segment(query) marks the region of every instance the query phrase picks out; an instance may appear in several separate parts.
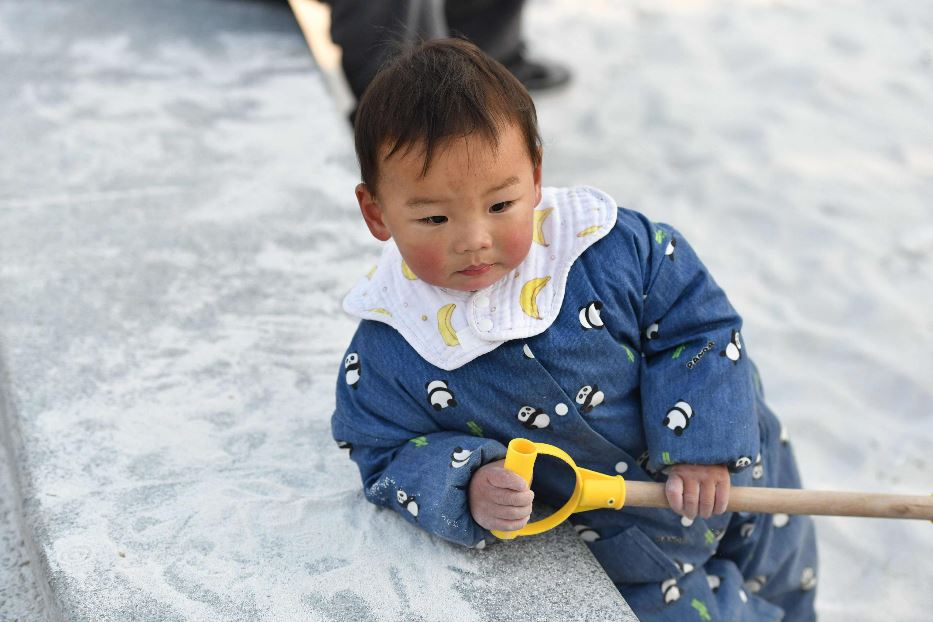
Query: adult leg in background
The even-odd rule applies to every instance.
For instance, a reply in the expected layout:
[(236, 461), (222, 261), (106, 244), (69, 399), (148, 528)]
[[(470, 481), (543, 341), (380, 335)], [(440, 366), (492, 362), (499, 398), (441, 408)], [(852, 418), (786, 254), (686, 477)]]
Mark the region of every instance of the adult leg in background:
[(342, 48), (342, 64), (346, 78), (358, 101), (366, 88), (383, 64), (399, 46), (424, 40), (449, 36), (444, 13), (444, 0), (327, 0), (332, 7), (331, 20), (331, 39)]
[(563, 85), (570, 80), (570, 72), (562, 65), (544, 60), (527, 58), (521, 15), (525, 0), (446, 0), (445, 14), (450, 32), (454, 34), (462, 34), (475, 43), (488, 54), (503, 64), (530, 90), (543, 90)]

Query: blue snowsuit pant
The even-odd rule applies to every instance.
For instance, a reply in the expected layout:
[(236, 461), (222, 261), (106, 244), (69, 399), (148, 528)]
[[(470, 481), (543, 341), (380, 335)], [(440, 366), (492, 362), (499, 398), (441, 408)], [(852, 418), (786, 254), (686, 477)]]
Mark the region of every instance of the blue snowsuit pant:
[[(646, 583), (616, 583), (618, 589), (641, 620), (680, 622), (688, 620), (709, 621), (767, 621), (806, 622), (816, 619), (814, 607), (817, 560), (814, 525), (811, 517), (761, 514), (732, 513), (715, 555), (666, 586), (666, 593), (656, 580)], [(781, 440), (780, 424), (760, 401), (761, 409), (759, 413), (763, 460), (760, 479), (755, 479), (755, 469), (733, 476), (733, 484), (760, 487), (799, 488), (801, 484), (789, 443)], [(662, 541), (657, 545), (672, 561), (683, 557), (679, 544)]]

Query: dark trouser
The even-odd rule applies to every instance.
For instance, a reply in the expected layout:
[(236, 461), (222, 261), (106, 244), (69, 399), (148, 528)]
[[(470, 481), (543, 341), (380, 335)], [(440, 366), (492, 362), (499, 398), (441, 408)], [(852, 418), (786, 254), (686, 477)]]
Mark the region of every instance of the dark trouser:
[(332, 8), (331, 38), (343, 50), (342, 65), (351, 88), (358, 99), (384, 62), (399, 48), (423, 40), (445, 37), (455, 34), (463, 35), (500, 62), (507, 62), (513, 59), (522, 51), (521, 14), (524, 0), (327, 0)]

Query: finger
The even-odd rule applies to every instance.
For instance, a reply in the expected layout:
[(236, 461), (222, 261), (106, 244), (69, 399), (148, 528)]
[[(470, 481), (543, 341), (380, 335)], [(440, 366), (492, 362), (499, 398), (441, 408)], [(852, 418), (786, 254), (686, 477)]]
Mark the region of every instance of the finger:
[(683, 481), (681, 477), (673, 473), (668, 479), (665, 488), (667, 500), (672, 510), (676, 513), (681, 514), (683, 510)]
[(692, 519), (696, 518), (698, 512), (699, 500), (699, 482), (692, 478), (684, 481), (683, 486), (683, 516)]
[(731, 481), (727, 478), (724, 480), (717, 483), (714, 513), (721, 514), (725, 512), (727, 508), (731, 491)]
[(534, 493), (529, 490), (519, 492), (504, 488), (492, 488), (490, 492), (490, 498), (492, 502), (498, 505), (505, 506), (530, 507), (534, 498)]
[(520, 491), (528, 490), (529, 486), (522, 477), (512, 471), (502, 468), (494, 468), (489, 470), (487, 475), (489, 483), (497, 487)]
[(531, 507), (503, 506), (495, 506), (492, 511), (494, 518), (502, 520), (518, 520), (523, 519), (527, 520), (530, 516), (531, 512)]
[(534, 492), (530, 490), (526, 490), (521, 492), (510, 492), (509, 494), (508, 505), (531, 508), (534, 498)]
[(492, 519), (486, 529), (501, 531), (514, 531), (520, 529), (526, 525), (528, 521), (528, 517), (516, 520)]
[(704, 482), (699, 489), (699, 504), (698, 513), (702, 518), (707, 519), (711, 517), (715, 505), (717, 488), (715, 482)]

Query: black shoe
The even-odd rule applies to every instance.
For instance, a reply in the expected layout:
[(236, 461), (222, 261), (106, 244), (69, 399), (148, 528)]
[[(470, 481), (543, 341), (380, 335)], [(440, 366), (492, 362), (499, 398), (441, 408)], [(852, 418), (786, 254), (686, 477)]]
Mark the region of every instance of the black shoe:
[(529, 90), (546, 90), (565, 85), (570, 81), (571, 73), (565, 66), (551, 62), (531, 60), (520, 54), (514, 61), (505, 64), (506, 68)]

